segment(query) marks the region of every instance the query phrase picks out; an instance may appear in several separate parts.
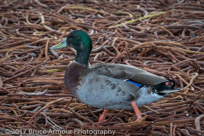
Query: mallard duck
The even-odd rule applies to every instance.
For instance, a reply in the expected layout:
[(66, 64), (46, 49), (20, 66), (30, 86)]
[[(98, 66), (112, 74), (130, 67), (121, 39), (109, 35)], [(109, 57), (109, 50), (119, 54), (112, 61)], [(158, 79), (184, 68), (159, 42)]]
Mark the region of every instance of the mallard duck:
[(89, 35), (85, 31), (79, 30), (75, 30), (70, 33), (63, 41), (55, 45), (50, 48), (52, 50), (68, 47), (74, 48), (77, 52), (75, 60), (66, 68), (66, 71), (64, 81), (67, 88), (72, 94), (82, 102), (87, 104), (90, 106), (104, 109), (104, 111), (100, 117), (98, 122), (102, 122), (105, 118), (105, 116), (109, 109), (117, 109), (134, 110), (137, 118), (136, 121), (139, 121), (141, 117), (141, 113), (138, 107), (147, 104), (154, 102), (167, 95), (174, 92), (180, 90), (175, 88), (175, 82), (164, 77), (158, 76), (148, 72), (136, 67), (122, 64), (111, 64), (103, 63), (94, 65), (89, 67), (88, 64), (89, 58), (92, 48), (92, 41)]

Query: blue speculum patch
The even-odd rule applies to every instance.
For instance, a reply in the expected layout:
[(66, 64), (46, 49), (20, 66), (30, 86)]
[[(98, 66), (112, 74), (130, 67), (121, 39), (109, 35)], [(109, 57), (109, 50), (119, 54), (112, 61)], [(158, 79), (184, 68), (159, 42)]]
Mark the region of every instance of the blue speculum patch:
[(125, 81), (133, 84), (139, 87), (142, 87), (143, 85), (135, 82), (131, 80), (127, 79), (129, 80), (125, 80)]

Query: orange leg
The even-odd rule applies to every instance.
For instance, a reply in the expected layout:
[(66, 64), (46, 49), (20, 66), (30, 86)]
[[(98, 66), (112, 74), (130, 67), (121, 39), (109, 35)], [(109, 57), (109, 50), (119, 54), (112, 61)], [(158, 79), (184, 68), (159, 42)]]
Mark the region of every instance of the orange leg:
[(104, 109), (103, 113), (102, 114), (99, 118), (98, 122), (100, 123), (104, 121), (105, 118), (108, 111), (108, 109)]
[(137, 117), (136, 122), (140, 120), (141, 118), (141, 113), (137, 106), (136, 102), (131, 102), (131, 104)]

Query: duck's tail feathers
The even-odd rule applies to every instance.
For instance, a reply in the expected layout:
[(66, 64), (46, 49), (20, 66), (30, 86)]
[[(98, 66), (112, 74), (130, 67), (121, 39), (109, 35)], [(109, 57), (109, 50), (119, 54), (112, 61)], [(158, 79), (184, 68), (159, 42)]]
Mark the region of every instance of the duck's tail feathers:
[(175, 90), (163, 90), (155, 92), (156, 93), (160, 95), (165, 96), (175, 92), (180, 91), (180, 89), (178, 88), (173, 89)]
[(153, 86), (152, 90), (154, 91), (152, 92), (162, 96), (165, 96), (170, 94), (181, 90), (180, 88), (175, 88), (175, 81), (171, 80), (165, 82), (163, 82), (157, 85)]

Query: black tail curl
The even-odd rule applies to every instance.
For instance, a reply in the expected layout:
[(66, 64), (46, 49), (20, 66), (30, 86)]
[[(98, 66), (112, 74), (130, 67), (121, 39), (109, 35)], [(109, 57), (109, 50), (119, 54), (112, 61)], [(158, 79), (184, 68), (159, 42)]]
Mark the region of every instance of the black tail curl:
[[(154, 93), (156, 93), (163, 96), (170, 94), (171, 93), (176, 91), (173, 91), (174, 89), (177, 90), (179, 89), (175, 89), (175, 81), (171, 80), (167, 81), (166, 81), (154, 86), (153, 87), (152, 89)], [(168, 85), (165, 83), (172, 83), (172, 85)], [(173, 90), (171, 91), (167, 91), (169, 90)]]

